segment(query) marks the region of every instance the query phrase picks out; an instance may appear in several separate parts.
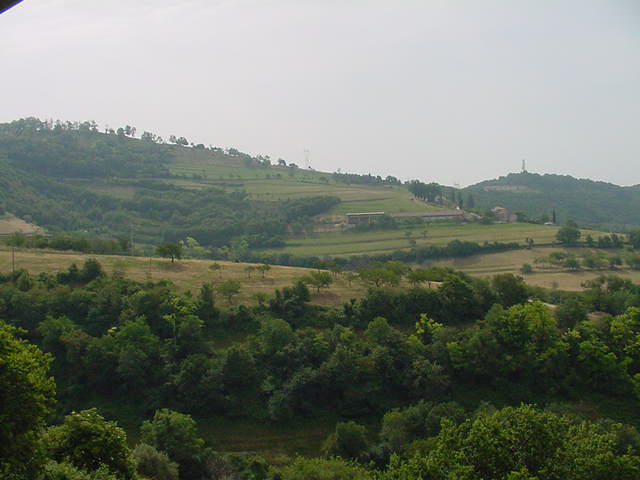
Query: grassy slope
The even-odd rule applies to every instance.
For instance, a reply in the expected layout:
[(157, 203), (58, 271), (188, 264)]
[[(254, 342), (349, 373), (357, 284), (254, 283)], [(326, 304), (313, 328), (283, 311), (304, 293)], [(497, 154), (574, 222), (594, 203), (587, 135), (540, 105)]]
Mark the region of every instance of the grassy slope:
[[(45, 272), (53, 273), (65, 270), (74, 262), (79, 266), (88, 258), (97, 258), (107, 272), (120, 271), (128, 277), (138, 281), (167, 279), (173, 282), (180, 291), (190, 290), (195, 293), (203, 283), (210, 282), (215, 284), (228, 279), (237, 279), (243, 284), (240, 294), (233, 299), (233, 303), (253, 303), (253, 293), (263, 292), (271, 295), (275, 289), (291, 285), (293, 281), (308, 274), (310, 270), (303, 268), (275, 266), (263, 278), (259, 272), (253, 272), (250, 279), (244, 270), (247, 264), (219, 261), (223, 268), (220, 273), (211, 271), (209, 267), (214, 261), (193, 259), (177, 261), (174, 265), (168, 260), (133, 257), (102, 255), (85, 255), (78, 253), (56, 252), (24, 249), (16, 251), (16, 269), (23, 268), (34, 274)], [(319, 294), (312, 291), (312, 302), (327, 305), (338, 304), (363, 294), (365, 287), (355, 283), (350, 287), (344, 279), (338, 279), (328, 291), (323, 291)], [(11, 250), (1, 245), (0, 250), (0, 271), (6, 272), (11, 270)], [(219, 298), (219, 303), (223, 306), (227, 305), (227, 301)]]
[(0, 215), (0, 235), (7, 235), (16, 232), (21, 232), (27, 234), (37, 233), (40, 229), (38, 227), (14, 216), (9, 214)]

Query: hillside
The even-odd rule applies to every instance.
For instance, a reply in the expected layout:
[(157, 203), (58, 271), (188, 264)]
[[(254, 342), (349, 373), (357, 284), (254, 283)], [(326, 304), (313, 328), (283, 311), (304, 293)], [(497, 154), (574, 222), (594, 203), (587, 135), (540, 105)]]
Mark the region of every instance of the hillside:
[(464, 189), (465, 194), (473, 197), (476, 207), (487, 209), (500, 205), (517, 212), (524, 212), (529, 218), (539, 218), (545, 215), (550, 218), (555, 210), (558, 223), (563, 223), (570, 219), (584, 226), (595, 226), (617, 228), (634, 227), (640, 225), (640, 186), (622, 187), (609, 183), (583, 179), (577, 179), (572, 176), (548, 174), (543, 175), (525, 172), (504, 176), (494, 180), (484, 181)]
[(337, 215), (355, 211), (383, 211), (389, 213), (437, 210), (441, 207), (416, 200), (397, 179), (358, 175), (329, 174), (301, 168), (283, 160), (272, 163), (267, 156), (253, 157), (233, 149), (190, 144), (182, 137), (170, 144), (146, 131), (137, 139), (131, 127), (100, 132), (94, 123), (51, 122), (30, 118), (0, 125), (0, 213), (9, 213), (52, 232), (60, 231), (128, 237), (134, 229), (138, 242), (156, 244), (164, 240), (175, 241), (193, 237), (202, 245), (213, 247), (229, 246), (233, 241), (245, 242), (249, 248), (266, 248), (284, 245), (282, 237), (289, 231), (302, 228), (309, 223), (309, 219), (320, 214)]

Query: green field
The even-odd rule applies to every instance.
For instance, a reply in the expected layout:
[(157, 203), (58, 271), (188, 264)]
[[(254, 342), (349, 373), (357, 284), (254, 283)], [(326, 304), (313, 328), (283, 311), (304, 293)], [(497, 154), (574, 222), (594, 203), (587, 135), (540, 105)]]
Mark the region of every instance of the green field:
[(217, 185), (228, 190), (237, 189), (246, 191), (253, 198), (267, 201), (323, 195), (337, 196), (343, 202), (334, 208), (329, 214), (342, 214), (352, 212), (384, 211), (386, 213), (394, 213), (439, 210), (439, 207), (415, 200), (405, 187), (386, 185), (377, 186), (355, 185), (335, 182), (331, 178), (331, 174), (312, 170), (294, 169), (279, 167), (246, 167), (239, 161), (207, 152), (181, 148), (177, 150), (175, 162), (170, 165), (171, 172), (175, 174), (190, 177), (190, 180), (172, 180), (170, 182), (190, 188), (201, 188)]
[[(533, 238), (536, 244), (547, 244), (553, 242), (559, 227), (530, 224), (502, 224), (484, 225), (476, 223), (465, 224), (445, 223), (430, 223), (408, 228), (401, 228), (394, 230), (363, 232), (334, 232), (318, 234), (308, 237), (298, 237), (289, 239), (283, 250), (298, 255), (316, 255), (349, 256), (347, 255), (386, 253), (400, 249), (409, 249), (409, 239), (415, 240), (417, 245), (444, 245), (453, 240), (482, 242), (519, 242), (523, 245), (526, 237)], [(584, 235), (598, 233), (582, 230)], [(411, 237), (406, 236), (407, 231), (413, 232)], [(426, 238), (422, 233), (426, 229)], [(278, 250), (267, 250), (273, 252)]]

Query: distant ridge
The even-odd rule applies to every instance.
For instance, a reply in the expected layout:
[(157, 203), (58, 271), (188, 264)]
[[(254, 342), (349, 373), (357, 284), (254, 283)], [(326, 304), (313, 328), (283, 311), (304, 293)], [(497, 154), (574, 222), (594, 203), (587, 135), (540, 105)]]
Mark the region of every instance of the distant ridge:
[(507, 174), (496, 179), (481, 182), (464, 189), (465, 193), (472, 195), (476, 206), (480, 208), (489, 208), (500, 205), (517, 212), (522, 212), (532, 218), (538, 218), (544, 215), (551, 217), (555, 210), (558, 221), (562, 223), (570, 219), (584, 225), (617, 228), (627, 228), (640, 226), (640, 185), (629, 187), (622, 187), (611, 183), (586, 179), (578, 179), (568, 175), (542, 174), (524, 172)]

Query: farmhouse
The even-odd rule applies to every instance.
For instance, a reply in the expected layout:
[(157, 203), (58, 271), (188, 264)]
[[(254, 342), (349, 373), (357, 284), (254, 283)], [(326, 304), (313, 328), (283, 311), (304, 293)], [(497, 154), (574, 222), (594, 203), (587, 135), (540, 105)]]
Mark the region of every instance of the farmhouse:
[(384, 216), (386, 214), (383, 212), (367, 212), (363, 213), (346, 213), (346, 224), (349, 225), (370, 224), (371, 222)]
[(450, 211), (442, 211), (420, 212), (412, 212), (391, 214), (391, 218), (420, 218), (426, 221), (458, 220), (464, 220), (465, 212), (461, 210), (454, 210)]

